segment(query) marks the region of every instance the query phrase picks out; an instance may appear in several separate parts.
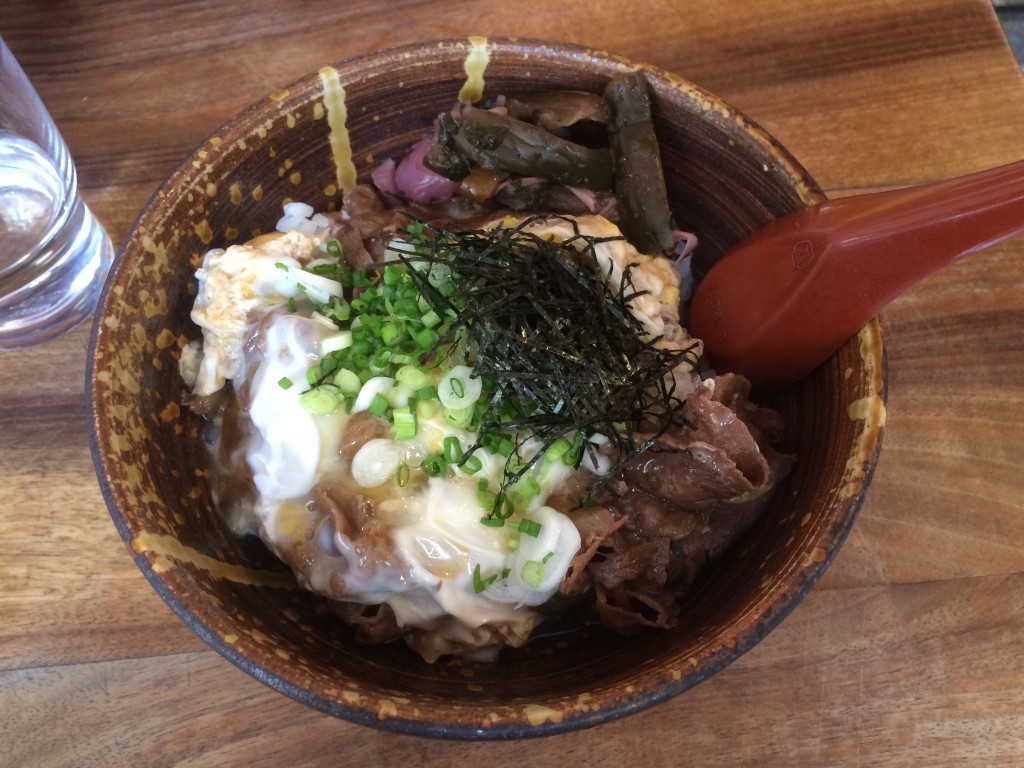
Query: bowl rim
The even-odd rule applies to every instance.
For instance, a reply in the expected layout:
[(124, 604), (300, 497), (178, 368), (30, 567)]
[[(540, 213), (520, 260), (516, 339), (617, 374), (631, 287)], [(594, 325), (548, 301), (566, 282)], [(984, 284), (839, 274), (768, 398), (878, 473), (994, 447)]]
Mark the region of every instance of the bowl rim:
[[(426, 737), (467, 740), (495, 740), (546, 736), (587, 728), (643, 711), (683, 693), (731, 664), (770, 634), (795, 608), (820, 580), (848, 535), (860, 511), (879, 456), (888, 391), (887, 362), (880, 320), (874, 317), (861, 331), (861, 356), (879, 407), (867, 415), (859, 433), (857, 457), (864, 470), (852, 480), (859, 484), (821, 538), (825, 556), (805, 566), (795, 587), (791, 585), (771, 600), (757, 623), (736, 637), (738, 642), (720, 647), (704, 656), (702, 665), (674, 679), (648, 674), (636, 690), (613, 704), (591, 711), (566, 711), (557, 720), (547, 719), (536, 725), (521, 713), (518, 719), (504, 717), (488, 726), (445, 723), (436, 718), (380, 717), (374, 703), (356, 706), (316, 694), (271, 668), (252, 659), (228, 641), (181, 597), (162, 574), (157, 572), (148, 553), (131, 550), (135, 533), (123, 511), (132, 501), (121, 497), (109, 479), (108, 462), (112, 460), (95, 353), (105, 334), (102, 325), (111, 296), (113, 279), (140, 229), (172, 200), (171, 193), (192, 172), (192, 160), (219, 136), (249, 113), (260, 113), (278, 102), (269, 94), (238, 111), (197, 145), (149, 198), (122, 240), (104, 287), (90, 333), (86, 367), (86, 398), (90, 451), (105, 504), (120, 535), (140, 570), (162, 599), (200, 638), (227, 660), (267, 686), (321, 712), (376, 729)], [(546, 49), (552, 53), (598, 60), (624, 70), (640, 70), (656, 81), (698, 99), (726, 119), (735, 122), (777, 162), (780, 170), (789, 177), (806, 205), (825, 199), (824, 193), (794, 156), (761, 126), (717, 96), (677, 74), (612, 53), (573, 43), (533, 38), (487, 36), (486, 44), (505, 53)], [(383, 57), (440, 50), (464, 51), (468, 38), (448, 38), (415, 42), (361, 53), (330, 64), (338, 70), (355, 68)], [(307, 86), (318, 74), (314, 72), (299, 76), (274, 94)]]

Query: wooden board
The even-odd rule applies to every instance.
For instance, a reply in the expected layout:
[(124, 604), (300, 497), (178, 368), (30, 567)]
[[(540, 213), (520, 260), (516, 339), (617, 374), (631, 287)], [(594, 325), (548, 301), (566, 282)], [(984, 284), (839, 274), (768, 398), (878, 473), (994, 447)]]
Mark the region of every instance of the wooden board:
[[(1024, 764), (1024, 265), (1024, 238), (1013, 239), (930, 278), (885, 312), (891, 394), (883, 453), (869, 498), (850, 538), (821, 584), (770, 637), (726, 670), (678, 699), (624, 720), (580, 733), (514, 744), (451, 744), (386, 734), (322, 716), (264, 687), (209, 649), (166, 608), (133, 563), (111, 523), (93, 475), (84, 416), (85, 327), (39, 349), (0, 355), (0, 764), (15, 766), (252, 766), (348, 764), (453, 766), (489, 764), (887, 766)], [(323, 64), (378, 47), (441, 36), (506, 34), (581, 42), (672, 70), (719, 94), (780, 138), (832, 195), (940, 179), (1019, 159), (1024, 155), (1024, 81), (986, 0), (671, 2), (667, 0), (497, 4), (481, 2), (332, 3), (256, 0), (247, 4), (118, 2), (51, 5), (18, 0), (7, 4), (0, 29), (53, 113), (76, 159), (85, 196), (119, 242), (142, 205), (193, 146), (245, 105)]]

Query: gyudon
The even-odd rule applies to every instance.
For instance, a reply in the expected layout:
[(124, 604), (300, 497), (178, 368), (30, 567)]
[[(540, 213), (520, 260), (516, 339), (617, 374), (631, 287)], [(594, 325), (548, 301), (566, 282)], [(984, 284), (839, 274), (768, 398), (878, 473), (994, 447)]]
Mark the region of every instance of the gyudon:
[[(749, 402), (747, 382), (735, 376), (704, 377), (698, 368), (701, 346), (680, 324), (681, 277), (694, 236), (672, 230), (643, 77), (635, 74), (612, 82), (604, 96), (574, 93), (503, 99), (446, 112), (407, 157), (375, 168), (373, 182), (348, 191), (340, 213), (322, 214), (296, 202), (287, 205), (277, 233), (206, 254), (192, 316), (204, 335), (181, 358), (192, 407), (212, 420), (216, 503), (238, 532), (253, 532), (369, 643), (403, 639), (428, 661), (448, 653), (492, 654), (505, 645), (521, 646), (545, 616), (583, 610), (617, 631), (673, 626), (679, 619), (678, 598), (702, 568), (748, 527), (789, 462), (771, 447), (782, 429), (778, 416)], [(604, 129), (607, 141), (588, 147), (571, 140), (582, 123), (590, 136)]]

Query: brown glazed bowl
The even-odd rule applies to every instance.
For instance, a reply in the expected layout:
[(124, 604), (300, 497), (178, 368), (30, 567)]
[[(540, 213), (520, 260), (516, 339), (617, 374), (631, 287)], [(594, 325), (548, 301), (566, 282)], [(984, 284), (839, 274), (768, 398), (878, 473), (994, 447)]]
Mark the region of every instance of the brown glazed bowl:
[(811, 376), (768, 400), (786, 417), (785, 449), (797, 455), (797, 464), (752, 532), (710, 569), (686, 598), (680, 627), (622, 637), (592, 629), (538, 639), (487, 664), (448, 659), (429, 665), (401, 644), (372, 648), (354, 643), (349, 629), (327, 615), (318, 599), (296, 588), (290, 573), (255, 539), (233, 537), (212, 505), (202, 420), (182, 406), (185, 392), (176, 367), (181, 348), (199, 333), (188, 320), (203, 252), (273, 230), (285, 200), (305, 201), (320, 210), (337, 208), (350, 156), (359, 179), (366, 179), (374, 164), (401, 153), (427, 132), (435, 115), (451, 107), (464, 84), (482, 77), (487, 95), (565, 88), (599, 91), (614, 75), (640, 68), (649, 78), (670, 199), (680, 227), (698, 232), (702, 260), (712, 263), (730, 244), (775, 217), (824, 198), (821, 190), (785, 149), (745, 116), (683, 78), (583, 47), (526, 40), (473, 38), (433, 42), (368, 54), (321, 70), (271, 94), (224, 125), (194, 152), (155, 194), (131, 230), (113, 267), (93, 330), (88, 375), (92, 447), (97, 475), (114, 522), (144, 575), (180, 618), (222, 655), (269, 686), (330, 715), (390, 731), (454, 739), (500, 739), (545, 735), (588, 727), (645, 709), (678, 695), (722, 669), (765, 637), (805, 596), (826, 569), (853, 524), (876, 463), (884, 418), (885, 368), (880, 328), (874, 320)]

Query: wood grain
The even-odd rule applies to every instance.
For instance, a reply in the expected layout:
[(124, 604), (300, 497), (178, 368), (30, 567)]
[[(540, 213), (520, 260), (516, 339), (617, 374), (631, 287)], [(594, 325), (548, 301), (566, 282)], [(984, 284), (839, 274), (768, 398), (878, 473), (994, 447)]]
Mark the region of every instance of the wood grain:
[[(0, 766), (194, 766), (363, 764), (445, 766), (490, 764), (835, 766), (1024, 765), (1024, 296), (1024, 238), (1014, 238), (930, 278), (885, 311), (891, 394), (882, 459), (860, 519), (825, 579), (777, 631), (731, 667), (680, 698), (633, 717), (585, 732), (517, 744), (449, 744), (384, 734), (327, 718), (272, 691), (209, 651), (166, 607), (138, 571), (112, 525), (93, 475), (83, 406), (87, 327), (35, 350), (0, 355), (0, 745)], [(15, 2), (6, 4), (0, 30), (50, 107), (76, 158), (85, 195), (118, 242), (146, 200), (193, 146), (243, 106), (327, 62), (386, 45), (447, 35), (511, 34), (586, 43), (678, 72), (719, 94), (779, 137), (832, 195), (934, 180), (1019, 159), (1024, 153), (1024, 82), (986, 0), (689, 2), (564, 1), (560, 4), (358, 0), (328, 4), (290, 0), (255, 0), (242, 6), (209, 2)]]

